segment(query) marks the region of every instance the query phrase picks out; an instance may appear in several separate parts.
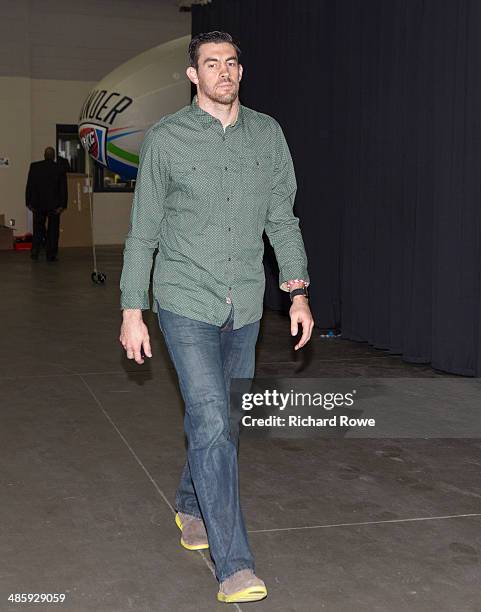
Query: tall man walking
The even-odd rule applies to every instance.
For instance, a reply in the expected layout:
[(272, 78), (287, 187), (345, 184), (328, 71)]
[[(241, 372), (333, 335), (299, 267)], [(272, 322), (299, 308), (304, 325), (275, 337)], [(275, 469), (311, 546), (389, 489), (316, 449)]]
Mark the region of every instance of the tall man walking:
[(26, 186), (26, 205), (33, 213), (33, 238), (31, 256), (33, 260), (38, 260), (40, 250), (45, 238), (45, 242), (47, 261), (52, 262), (57, 260), (60, 223), (60, 215), (67, 206), (68, 196), (67, 179), (65, 169), (55, 162), (55, 148), (47, 147), (44, 152), (44, 160), (31, 163)]
[(198, 90), (191, 105), (161, 119), (146, 135), (142, 149), (121, 280), (123, 318), (120, 339), (128, 358), (144, 364), (143, 354), (152, 357), (148, 331), (142, 319), (142, 311), (149, 308), (148, 289), (153, 252), (158, 246), (153, 283), (154, 307), (170, 355), (176, 369), (185, 406), (185, 431), (188, 442), (187, 459), (176, 496), (176, 522), (182, 532), (181, 545), (192, 550), (210, 548), (219, 584), (218, 599), (227, 603), (260, 600), (268, 594), (264, 582), (254, 574), (254, 559), (250, 549), (239, 500), (236, 427), (229, 431), (229, 391), (231, 378), (253, 378), (256, 343), (262, 311), (265, 280), (262, 262), (264, 228), (273, 246), (280, 267), (280, 288), (291, 293), (291, 335), (297, 335), (299, 323), (303, 334), (295, 348), (300, 349), (309, 340), (314, 324), (307, 300), (307, 262), (298, 220), (293, 214), (296, 183), (291, 155), (279, 124), (269, 116), (243, 106), (238, 97), (243, 68), (239, 62), (240, 50), (227, 32), (212, 32), (195, 36), (189, 46), (190, 64), (185, 73)]

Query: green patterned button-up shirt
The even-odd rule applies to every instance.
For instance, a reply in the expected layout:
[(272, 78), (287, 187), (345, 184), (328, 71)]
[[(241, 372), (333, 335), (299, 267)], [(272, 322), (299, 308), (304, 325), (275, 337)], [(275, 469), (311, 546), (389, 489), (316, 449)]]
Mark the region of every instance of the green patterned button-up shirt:
[(262, 236), (264, 229), (274, 249), (280, 270), (279, 285), (286, 291), (285, 282), (292, 279), (308, 280), (306, 256), (298, 220), (292, 212), (297, 185), (292, 160), (282, 130), (274, 118), (241, 105), (236, 121), (224, 130), (220, 121), (199, 107), (195, 97), (190, 105), (173, 114), (164, 117), (147, 132), (141, 149), (139, 169), (131, 214), (130, 226), (125, 245), (121, 287), (121, 309), (150, 309), (148, 290), (154, 250), (158, 247), (153, 278), (154, 313), (157, 309), (156, 302), (163, 308), (183, 316), (221, 326), (234, 304), (234, 330), (256, 321), (262, 316), (265, 281), (262, 259), (264, 248)]

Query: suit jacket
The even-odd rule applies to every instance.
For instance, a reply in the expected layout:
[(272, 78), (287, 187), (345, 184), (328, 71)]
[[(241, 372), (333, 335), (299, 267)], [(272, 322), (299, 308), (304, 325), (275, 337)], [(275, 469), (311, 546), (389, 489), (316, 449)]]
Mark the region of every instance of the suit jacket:
[(72, 172), (71, 171), (71, 170), (69, 161), (65, 158), (61, 156), (57, 156), (57, 162), (56, 162), (61, 169), (66, 173)]
[(60, 207), (66, 208), (68, 199), (67, 178), (64, 169), (59, 166), (55, 161), (47, 160), (33, 162), (30, 166), (26, 188), (26, 205), (34, 210), (50, 211)]

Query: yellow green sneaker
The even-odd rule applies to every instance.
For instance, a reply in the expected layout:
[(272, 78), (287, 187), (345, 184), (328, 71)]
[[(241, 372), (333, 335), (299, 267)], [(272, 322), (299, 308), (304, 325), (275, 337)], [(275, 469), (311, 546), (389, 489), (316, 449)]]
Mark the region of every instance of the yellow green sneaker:
[(209, 548), (206, 529), (202, 520), (193, 516), (181, 513), (176, 513), (175, 518), (175, 523), (178, 526), (182, 533), (181, 540), (181, 545), (188, 550), (201, 550)]

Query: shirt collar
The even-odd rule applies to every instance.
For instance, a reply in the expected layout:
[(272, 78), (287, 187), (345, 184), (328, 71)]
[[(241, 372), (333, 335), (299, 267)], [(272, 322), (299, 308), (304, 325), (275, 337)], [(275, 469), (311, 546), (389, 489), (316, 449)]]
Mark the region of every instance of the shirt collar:
[[(198, 104), (198, 99), (196, 94), (191, 103), (191, 110), (194, 115), (200, 122), (205, 129), (211, 126), (213, 122), (217, 121), (217, 118), (212, 115), (201, 108)], [(242, 106), (239, 102), (238, 114), (236, 119), (233, 123), (228, 125), (227, 127), (234, 128), (241, 124), (243, 117), (243, 113)]]

